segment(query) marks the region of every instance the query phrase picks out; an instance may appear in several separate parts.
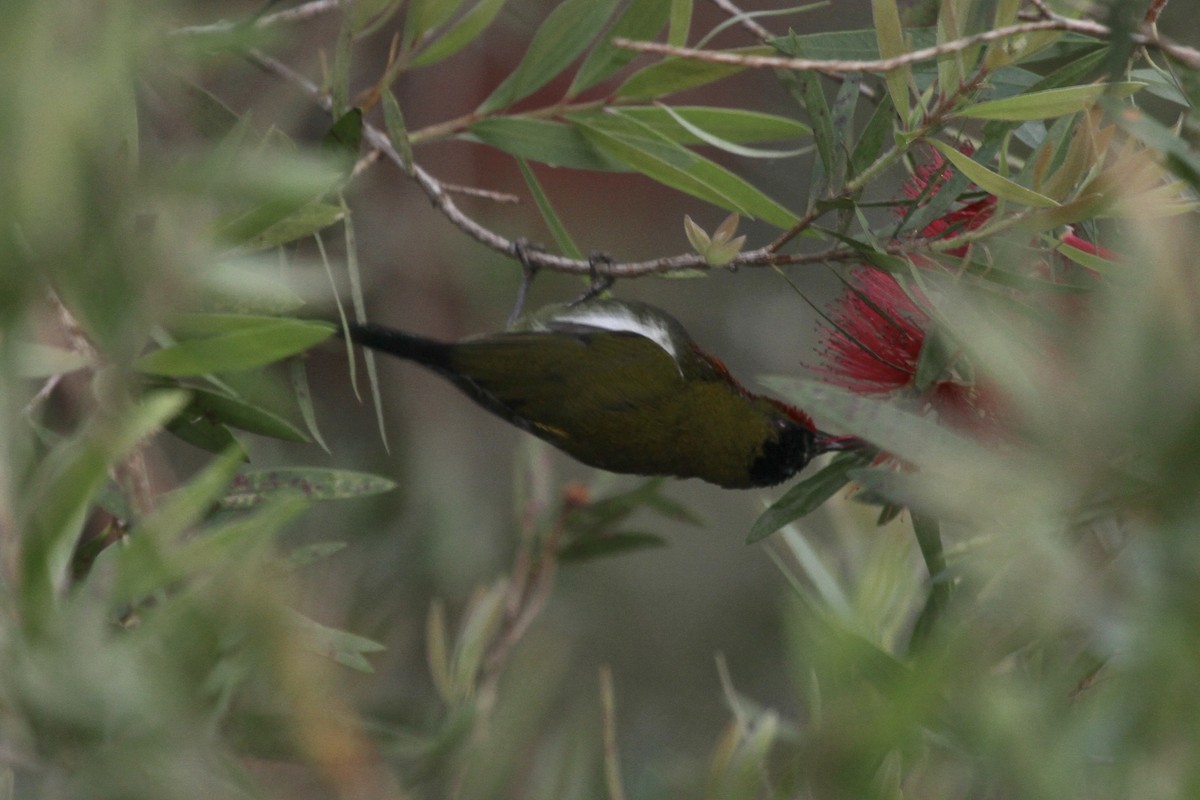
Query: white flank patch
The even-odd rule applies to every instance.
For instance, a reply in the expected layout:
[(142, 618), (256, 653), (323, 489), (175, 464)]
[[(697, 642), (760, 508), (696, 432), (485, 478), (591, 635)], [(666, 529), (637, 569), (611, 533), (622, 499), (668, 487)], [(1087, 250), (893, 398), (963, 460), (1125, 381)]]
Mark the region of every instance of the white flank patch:
[(582, 325), (604, 330), (636, 333), (655, 342), (674, 359), (678, 362), (679, 354), (665, 322), (643, 314), (634, 313), (631, 309), (617, 304), (609, 305), (598, 305), (567, 310), (541, 326), (545, 329), (552, 329), (555, 323), (561, 322)]

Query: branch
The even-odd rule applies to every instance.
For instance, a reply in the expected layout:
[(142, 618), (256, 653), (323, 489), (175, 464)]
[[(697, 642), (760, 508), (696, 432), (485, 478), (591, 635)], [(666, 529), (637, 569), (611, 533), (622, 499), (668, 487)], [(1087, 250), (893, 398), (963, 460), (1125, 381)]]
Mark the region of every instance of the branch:
[[(384, 131), (364, 122), (363, 135), (369, 146), (391, 161), (414, 180), (438, 210), (454, 225), (481, 244), (503, 254), (515, 257), (521, 245), (480, 224), (461, 210), (450, 196), (451, 188), (414, 163), (409, 168)], [(617, 279), (692, 270), (711, 270), (702, 255), (693, 252), (638, 262), (616, 262), (574, 259), (525, 247), (523, 253), (529, 265), (567, 274), (609, 277)], [(791, 228), (767, 246), (741, 253), (725, 267), (732, 271), (742, 267), (769, 267), (861, 261), (863, 257), (859, 251), (847, 246), (838, 246), (816, 253), (801, 254), (777, 252), (780, 248), (824, 213), (814, 207)], [(331, 99), (317, 84), (284, 63), (256, 51), (250, 51), (249, 59), (264, 70), (294, 84), (310, 96), (317, 105), (328, 112), (331, 108)], [(915, 238), (889, 244), (881, 250), (895, 256), (930, 248), (937, 249), (936, 240)], [(889, 161), (892, 151), (888, 151), (847, 186), (847, 191), (853, 191), (875, 173), (879, 165)]]
[[(1113, 31), (1103, 24), (1087, 20), (1076, 20), (1054, 15), (1050, 18), (1015, 24), (965, 37), (886, 59), (864, 60), (827, 60), (792, 58), (780, 56), (759, 56), (672, 46), (655, 42), (635, 41), (619, 37), (612, 40), (615, 46), (639, 52), (654, 53), (675, 57), (756, 68), (770, 68), (803, 71), (813, 71), (834, 75), (856, 72), (885, 73), (910, 65), (966, 50), (980, 44), (1042, 31), (1074, 32), (1099, 38), (1109, 38)], [(1154, 32), (1140, 31), (1130, 36), (1136, 44), (1157, 49), (1193, 68), (1200, 69), (1200, 51), (1171, 42)]]
[[(302, 22), (337, 9), (340, 4), (339, 0), (312, 0), (301, 5), (257, 18), (250, 23), (254, 28), (263, 29), (282, 23)], [(235, 22), (223, 21), (216, 23), (183, 27), (175, 30), (172, 34), (189, 36), (228, 32), (246, 26), (247, 22)]]
[[(385, 132), (369, 124), (363, 124), (363, 136), (370, 146), (405, 171), (418, 185), (437, 209), (462, 231), (487, 247), (508, 255), (515, 255), (519, 244), (483, 226), (463, 212), (452, 199), (448, 187), (415, 163), (409, 169)], [(530, 265), (570, 274), (624, 278), (694, 269), (710, 269), (701, 255), (690, 253), (640, 262), (600, 262), (571, 258), (528, 249), (526, 253)], [(331, 99), (317, 84), (285, 64), (258, 51), (251, 51), (248, 55), (251, 61), (264, 70), (293, 84), (309, 95), (318, 106), (327, 111), (331, 111)], [(775, 265), (791, 263), (792, 256), (782, 256), (765, 248), (738, 256), (729, 267)]]

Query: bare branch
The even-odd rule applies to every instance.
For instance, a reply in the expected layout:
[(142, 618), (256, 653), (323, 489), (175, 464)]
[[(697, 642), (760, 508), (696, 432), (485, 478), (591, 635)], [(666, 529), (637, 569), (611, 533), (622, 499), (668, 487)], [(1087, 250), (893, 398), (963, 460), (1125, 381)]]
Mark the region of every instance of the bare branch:
[(514, 194), (475, 187), (442, 182), (445, 191), (453, 193), (485, 199), (500, 204), (520, 204), (520, 197)]
[[(259, 17), (252, 22), (253, 27), (263, 29), (284, 23), (303, 22), (339, 8), (339, 0), (312, 0), (307, 3), (271, 14)], [(210, 24), (189, 26), (175, 30), (173, 34), (188, 36), (227, 32), (245, 26), (244, 22), (224, 21)]]

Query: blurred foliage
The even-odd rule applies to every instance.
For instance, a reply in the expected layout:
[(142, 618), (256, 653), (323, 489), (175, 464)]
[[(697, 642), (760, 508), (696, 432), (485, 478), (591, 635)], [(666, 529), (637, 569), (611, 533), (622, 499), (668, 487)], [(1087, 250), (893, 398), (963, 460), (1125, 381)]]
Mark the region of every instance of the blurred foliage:
[[(257, 436), (327, 448), (301, 356), (338, 329), (307, 317), (295, 252), (310, 246), (335, 286), (344, 273), (350, 315), (364, 309), (349, 189), (385, 142), (411, 175), (429, 142), (470, 140), (516, 158), (562, 250), (578, 252), (527, 162), (642, 175), (731, 214), (713, 233), (680, 219), (700, 260), (681, 262), (688, 277), (759, 261), (735, 229), (743, 217), (774, 225), (782, 291), (794, 288), (787, 264), (829, 263), (847, 292), (821, 315), (828, 325), (818, 363), (773, 385), (827, 428), (869, 443), (819, 464), (745, 530), (777, 563), (789, 601), (784, 627), (795, 706), (764, 707), (719, 665), (731, 722), (709, 756), (709, 771), (670, 793), (723, 798), (1193, 798), (1200, 795), (1200, 502), (1200, 283), (1197, 279), (1197, 69), (1136, 39), (1139, 3), (1107, 3), (1087, 10), (1111, 35), (1045, 30), (952, 48), (946, 44), (1044, 14), (1043, 5), (1012, 0), (872, 1), (874, 28), (777, 36), (724, 54), (871, 60), (944, 45), (942, 55), (871, 74), (776, 71), (792, 107), (746, 110), (693, 101), (747, 64), (632, 55), (611, 37), (690, 43), (691, 2), (568, 0), (548, 8), (517, 64), (469, 114), (409, 131), (395, 90), (478, 43), (505, 8), (503, 0), (268, 4), (232, 21), (202, 20), (206, 4), (7, 0), (0, 7), (0, 148), (7, 166), (0, 221), (0, 797), (166, 798), (291, 796), (262, 765), (290, 765), (315, 781), (312, 797), (623, 797), (616, 720), (622, 701), (606, 671), (599, 687), (573, 687), (565, 714), (550, 691), (563, 666), (526, 635), (551, 599), (558, 568), (663, 544), (644, 520), (697, 521), (659, 479), (616, 492), (556, 483), (535, 450), (516, 480), (513, 565), (468, 599), (429, 600), (424, 642), (433, 711), (408, 716), (359, 707), (347, 688), (352, 671), (369, 674), (383, 645), (296, 612), (295, 576), (346, 546), (344, 534), (298, 546), (286, 534), (318, 501), (350, 501), (394, 488), (381, 476), (294, 463), (247, 469)], [(202, 79), (251, 60), (328, 112), (322, 137), (233, 111)], [(307, 17), (336, 19), (317, 88), (272, 57)], [(774, 198), (733, 165), (765, 159), (785, 170), (811, 169), (806, 206)], [(386, 64), (364, 79), (356, 49), (376, 34), (393, 42)], [(811, 536), (808, 514), (825, 514), (839, 536)], [(174, 463), (169, 436), (196, 448), (196, 462)], [(1077, 20), (1079, 3), (1046, 4)]]

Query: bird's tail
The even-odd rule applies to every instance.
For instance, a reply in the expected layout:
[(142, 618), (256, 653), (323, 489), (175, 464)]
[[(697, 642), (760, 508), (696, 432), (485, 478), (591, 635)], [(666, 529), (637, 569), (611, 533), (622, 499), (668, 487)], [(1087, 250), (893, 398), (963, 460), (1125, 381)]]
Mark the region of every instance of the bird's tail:
[(406, 359), (443, 373), (452, 372), (451, 359), (451, 344), (441, 342), (418, 335), (371, 323), (348, 323), (347, 328), (350, 340), (358, 345)]

